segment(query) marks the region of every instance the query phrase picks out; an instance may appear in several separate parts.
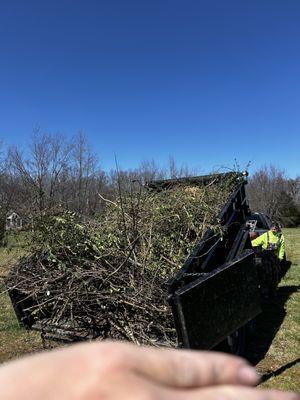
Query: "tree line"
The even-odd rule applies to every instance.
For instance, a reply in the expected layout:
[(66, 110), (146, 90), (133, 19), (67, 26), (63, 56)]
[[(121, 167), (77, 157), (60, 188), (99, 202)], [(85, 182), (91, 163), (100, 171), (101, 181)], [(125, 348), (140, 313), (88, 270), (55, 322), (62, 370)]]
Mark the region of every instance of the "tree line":
[(12, 211), (17, 212), (24, 219), (28, 221), (47, 211), (58, 209), (65, 209), (76, 212), (85, 216), (92, 216), (100, 212), (104, 204), (103, 197), (112, 198), (120, 188), (130, 188), (133, 181), (137, 187), (149, 180), (189, 175), (191, 171), (186, 167), (177, 167), (175, 162), (171, 157), (168, 169), (161, 168), (153, 161), (143, 161), (137, 169), (123, 170), (118, 167), (117, 162), (114, 170), (106, 172), (100, 167), (99, 157), (91, 148), (84, 133), (80, 132), (74, 137), (70, 139), (60, 134), (46, 134), (36, 129), (25, 152), (16, 146), (11, 146), (4, 152), (4, 146), (0, 144), (0, 184), (0, 224), (3, 231), (7, 214)]
[[(115, 169), (107, 172), (101, 169), (98, 156), (91, 148), (84, 133), (80, 132), (70, 140), (60, 134), (46, 134), (36, 129), (27, 148), (23, 153), (17, 146), (10, 147), (4, 152), (4, 145), (0, 154), (0, 224), (3, 232), (7, 215), (11, 210), (16, 212), (24, 219), (28, 221), (47, 211), (55, 209), (66, 209), (91, 217), (101, 212), (104, 206), (103, 197), (112, 198), (121, 187), (132, 188), (132, 181), (137, 187), (147, 181), (155, 179), (174, 178), (197, 173), (185, 166), (179, 168), (174, 160), (170, 157), (168, 168), (160, 168), (153, 160), (142, 162), (138, 168), (130, 170), (121, 170), (116, 163)], [(252, 210), (263, 212), (287, 226), (296, 226), (300, 224), (300, 177), (291, 180), (285, 176), (284, 172), (273, 166), (258, 169), (249, 179), (248, 190)]]
[(272, 165), (268, 166), (265, 166), (257, 170), (250, 178), (247, 187), (250, 206), (253, 211), (261, 212), (267, 215), (273, 220), (280, 222), (285, 227), (294, 227), (300, 225), (300, 176), (298, 176), (294, 179), (288, 178), (283, 170)]

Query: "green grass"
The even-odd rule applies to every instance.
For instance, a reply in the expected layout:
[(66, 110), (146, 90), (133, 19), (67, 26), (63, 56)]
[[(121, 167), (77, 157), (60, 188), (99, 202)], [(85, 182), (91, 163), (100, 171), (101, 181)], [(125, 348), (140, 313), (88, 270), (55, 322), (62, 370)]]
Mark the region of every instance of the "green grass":
[[(43, 347), (40, 335), (34, 332), (28, 332), (19, 326), (18, 322), (13, 310), (9, 297), (6, 292), (4, 284), (2, 280), (0, 280), (0, 363), (10, 359), (18, 357), (24, 354), (38, 350)], [(28, 235), (23, 232), (19, 232), (8, 235), (6, 247), (0, 247), (0, 277), (5, 277), (9, 270), (17, 261), (21, 257), (25, 255), (28, 251), (29, 242)]]
[(0, 277), (5, 276), (8, 271), (11, 267), (18, 259), (26, 254), (28, 250), (29, 244), (29, 235), (25, 232), (18, 232), (12, 233), (6, 236), (7, 245), (3, 247), (0, 247)]
[(293, 264), (300, 266), (300, 245), (299, 247), (300, 241), (300, 228), (290, 228), (288, 229), (284, 229), (284, 234), (286, 243), (286, 247), (287, 257), (291, 260)]
[[(260, 386), (264, 387), (298, 391), (300, 387), (300, 363), (293, 363), (300, 354), (300, 295), (299, 291), (300, 269), (300, 228), (298, 229), (284, 229), (287, 246), (287, 258), (292, 261), (292, 266), (280, 284), (275, 297), (266, 304), (263, 312), (258, 318), (256, 332), (252, 341), (249, 346), (251, 353), (250, 360), (256, 364), (257, 369), (263, 376), (265, 380)], [(31, 352), (39, 350), (43, 347), (39, 334), (32, 332), (27, 332), (19, 326), (13, 310), (7, 293), (3, 292), (4, 288), (3, 283), (0, 289), (0, 335), (0, 362)], [(0, 275), (5, 276), (12, 265), (28, 251), (28, 238), (23, 233), (9, 236), (7, 248), (0, 248)]]
[[(27, 353), (42, 349), (43, 347), (40, 335), (34, 332), (28, 332), (20, 327), (11, 306), (10, 301), (7, 295), (2, 293), (0, 296), (0, 363), (10, 359), (15, 358)], [(0, 289), (2, 292), (3, 285)]]
[(274, 298), (265, 304), (265, 311), (258, 318), (256, 334), (252, 346), (252, 358), (263, 356), (256, 366), (258, 371), (262, 374), (266, 381), (261, 384), (261, 387), (300, 391), (300, 362), (299, 358), (300, 354), (300, 294), (299, 290), (300, 274), (300, 228), (297, 229), (285, 229), (284, 233), (286, 241), (286, 247), (287, 259), (292, 262), (292, 266), (284, 278), (281, 282)]

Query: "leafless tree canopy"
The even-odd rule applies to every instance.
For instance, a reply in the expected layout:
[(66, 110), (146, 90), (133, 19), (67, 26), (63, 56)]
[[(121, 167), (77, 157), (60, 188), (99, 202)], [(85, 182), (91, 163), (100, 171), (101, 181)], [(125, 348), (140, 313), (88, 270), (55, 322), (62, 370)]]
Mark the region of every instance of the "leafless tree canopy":
[[(120, 189), (136, 190), (147, 181), (157, 179), (171, 178), (191, 175), (195, 175), (197, 171), (192, 171), (186, 166), (178, 166), (173, 158), (169, 157), (169, 164), (167, 168), (161, 168), (153, 160), (143, 161), (137, 169), (124, 170), (118, 166), (118, 160), (114, 170), (105, 172), (101, 169), (98, 156), (91, 148), (84, 133), (80, 132), (69, 141), (63, 134), (48, 134), (36, 129), (27, 148), (21, 149), (15, 146), (10, 148), (6, 151), (0, 140), (0, 225), (3, 233), (6, 214), (10, 211), (16, 211), (27, 221), (48, 211), (60, 209), (73, 211), (86, 216), (93, 216), (103, 212), (104, 202), (99, 193), (112, 200)], [(272, 218), (279, 220), (287, 226), (299, 225), (300, 183), (300, 177), (293, 179), (288, 179), (283, 171), (273, 166), (258, 169), (249, 180), (248, 189), (252, 210), (264, 212)]]
[(285, 226), (296, 226), (300, 224), (300, 210), (299, 206), (300, 186), (300, 177), (293, 179), (288, 179), (285, 174), (284, 171), (272, 165), (261, 168), (255, 172), (249, 181), (248, 191), (251, 209), (255, 211), (267, 214), (271, 219), (280, 221)]

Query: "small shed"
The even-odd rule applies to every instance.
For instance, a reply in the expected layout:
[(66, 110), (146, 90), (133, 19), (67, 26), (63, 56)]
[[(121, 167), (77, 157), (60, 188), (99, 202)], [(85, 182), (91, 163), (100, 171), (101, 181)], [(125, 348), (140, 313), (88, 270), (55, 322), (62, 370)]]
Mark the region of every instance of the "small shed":
[(13, 212), (6, 218), (6, 230), (20, 230), (22, 227), (23, 222), (21, 217), (17, 214), (17, 213)]

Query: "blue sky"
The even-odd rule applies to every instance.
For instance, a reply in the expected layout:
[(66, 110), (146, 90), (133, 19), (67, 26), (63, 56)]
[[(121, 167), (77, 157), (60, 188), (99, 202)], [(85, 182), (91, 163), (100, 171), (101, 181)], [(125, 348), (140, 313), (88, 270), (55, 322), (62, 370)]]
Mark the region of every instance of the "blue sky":
[(252, 161), (252, 171), (264, 164), (272, 163), (285, 169), (289, 176), (300, 174), (299, 161), (300, 135), (300, 2), (296, 0), (230, 0), (188, 1), (166, 0), (139, 1), (135, 0), (85, 1), (73, 0), (11, 0), (0, 3), (0, 136), (8, 144), (16, 144), (26, 147), (34, 128), (38, 126), (44, 131), (72, 136), (83, 128), (94, 150), (99, 154), (103, 169), (114, 168), (115, 153), (122, 168), (134, 168), (143, 160), (152, 158), (160, 164), (166, 164), (171, 154), (177, 161), (206, 172), (219, 166), (233, 166), (235, 157), (242, 167)]

